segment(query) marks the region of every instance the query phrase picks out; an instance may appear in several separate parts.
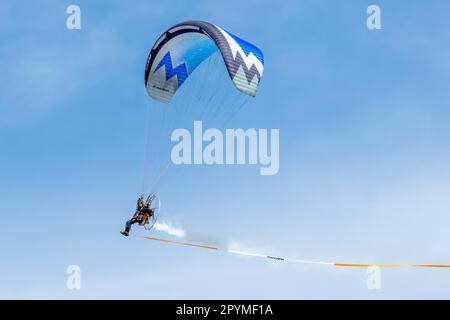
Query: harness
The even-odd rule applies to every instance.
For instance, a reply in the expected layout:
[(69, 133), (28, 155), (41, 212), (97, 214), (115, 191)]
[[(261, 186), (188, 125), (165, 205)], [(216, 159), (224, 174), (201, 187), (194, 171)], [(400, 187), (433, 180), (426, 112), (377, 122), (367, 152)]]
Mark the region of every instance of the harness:
[(142, 219), (139, 223), (139, 226), (144, 226), (149, 223), (150, 214), (148, 213), (143, 213), (142, 215)]

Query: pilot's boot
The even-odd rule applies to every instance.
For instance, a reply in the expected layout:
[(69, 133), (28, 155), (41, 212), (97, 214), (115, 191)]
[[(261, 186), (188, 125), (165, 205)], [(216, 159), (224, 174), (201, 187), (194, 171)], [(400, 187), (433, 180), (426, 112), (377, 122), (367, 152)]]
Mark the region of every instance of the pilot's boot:
[(121, 231), (121, 234), (125, 236), (129, 236), (130, 228), (131, 230), (132, 220), (130, 220), (126, 222), (125, 229), (124, 231)]

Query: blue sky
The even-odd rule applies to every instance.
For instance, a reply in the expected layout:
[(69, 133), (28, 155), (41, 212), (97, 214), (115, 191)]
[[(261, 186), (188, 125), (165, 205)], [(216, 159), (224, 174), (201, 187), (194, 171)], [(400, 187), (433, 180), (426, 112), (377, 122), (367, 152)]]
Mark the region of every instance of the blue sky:
[[(159, 191), (163, 204), (163, 217), (193, 233), (213, 237), (257, 252), (315, 260), (393, 263), (449, 263), (450, 155), (449, 99), (450, 57), (448, 12), (450, 5), (447, 1), (397, 3), (377, 0), (382, 12), (382, 31), (369, 31), (366, 27), (366, 8), (372, 1), (348, 1), (339, 4), (326, 1), (285, 1), (281, 4), (261, 1), (133, 1), (78, 1), (82, 14), (82, 30), (70, 31), (65, 28), (66, 8), (72, 1), (1, 1), (0, 71), (0, 212), (2, 218), (0, 280), (0, 298), (55, 298), (66, 299), (95, 298), (156, 299), (239, 298), (298, 299), (321, 298), (450, 298), (450, 273), (446, 270), (383, 270), (381, 291), (366, 289), (366, 271), (295, 266), (165, 245), (134, 238), (124, 239), (118, 232), (134, 209), (136, 195), (140, 192), (144, 147), (146, 109), (150, 108), (151, 123), (161, 123), (161, 106), (149, 100), (142, 81), (147, 53), (159, 35), (173, 24), (190, 19), (210, 21), (257, 45), (265, 54), (265, 73), (257, 96), (229, 123), (227, 127), (280, 128), (280, 172), (274, 176), (260, 176), (255, 166), (194, 167), (168, 173)], [(66, 266), (73, 264), (81, 266), (82, 290), (66, 290)], [(149, 161), (150, 167), (166, 158), (159, 149), (152, 149)], [(171, 142), (161, 134), (162, 144)]]

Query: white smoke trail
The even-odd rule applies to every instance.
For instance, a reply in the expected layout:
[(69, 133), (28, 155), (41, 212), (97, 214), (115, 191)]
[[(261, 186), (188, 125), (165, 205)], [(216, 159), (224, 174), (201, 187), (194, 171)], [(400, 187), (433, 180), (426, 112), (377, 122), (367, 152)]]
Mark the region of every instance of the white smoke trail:
[[(388, 264), (348, 263), (325, 261), (307, 260), (287, 257), (264, 254), (259, 253), (264, 251), (244, 249), (236, 242), (230, 243), (227, 247), (223, 246), (212, 246), (206, 241), (207, 244), (195, 243), (180, 242), (147, 236), (138, 236), (138, 237), (156, 241), (188, 246), (200, 247), (211, 250), (220, 250), (235, 255), (260, 258), (272, 260), (274, 262), (278, 262), (282, 261), (302, 265), (323, 265), (337, 267), (366, 268), (375, 266), (381, 268), (410, 268), (414, 267), (423, 268), (450, 268), (450, 264)], [(186, 233), (183, 229), (174, 227), (169, 223), (163, 221), (155, 224), (154, 227), (155, 230), (161, 231), (173, 236), (186, 239), (198, 237)]]
[(164, 232), (170, 235), (180, 238), (185, 238), (187, 234), (186, 233), (183, 229), (175, 227), (169, 223), (164, 221), (160, 221), (162, 222), (156, 222), (154, 226), (154, 229), (158, 231)]
[(225, 242), (215, 237), (208, 235), (194, 234), (186, 232), (184, 229), (178, 226), (175, 226), (171, 223), (167, 221), (163, 221), (159, 222), (156, 222), (153, 228), (154, 230), (162, 232), (178, 238), (190, 241), (198, 242), (203, 243), (207, 243), (211, 245), (221, 245), (221, 246), (225, 244)]

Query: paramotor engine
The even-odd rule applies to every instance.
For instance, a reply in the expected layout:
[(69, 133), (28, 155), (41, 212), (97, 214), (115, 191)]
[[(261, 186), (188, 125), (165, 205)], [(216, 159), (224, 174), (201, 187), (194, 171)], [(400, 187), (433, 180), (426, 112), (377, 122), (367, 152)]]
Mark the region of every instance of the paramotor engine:
[(153, 214), (146, 220), (142, 223), (139, 225), (143, 226), (147, 230), (151, 230), (154, 226), (156, 223), (159, 216), (159, 214), (161, 206), (161, 202), (159, 197), (154, 193), (153, 193), (148, 196), (146, 200), (146, 204), (150, 204), (150, 206), (153, 210)]

